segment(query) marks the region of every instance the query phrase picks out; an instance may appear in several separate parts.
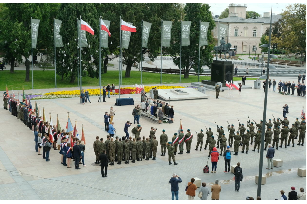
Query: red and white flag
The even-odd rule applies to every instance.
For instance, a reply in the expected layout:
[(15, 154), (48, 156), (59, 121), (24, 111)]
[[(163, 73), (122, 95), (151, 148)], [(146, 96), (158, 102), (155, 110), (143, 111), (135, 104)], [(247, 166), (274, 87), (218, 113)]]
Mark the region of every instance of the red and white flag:
[(239, 90), (239, 86), (237, 82), (235, 82), (230, 85), (235, 88), (237, 90)]
[(181, 144), (184, 140), (184, 136), (181, 140), (180, 139), (178, 143)]
[(132, 32), (136, 32), (136, 27), (122, 20), (121, 21), (121, 30)]
[(90, 25), (86, 22), (81, 19), (81, 30), (84, 30), (92, 34), (93, 35), (94, 35), (94, 31)]
[(108, 34), (110, 38), (111, 36), (111, 34), (109, 30), (106, 25), (102, 19), (100, 19), (100, 23), (101, 29), (102, 30), (106, 31)]
[(191, 134), (191, 136), (185, 140), (185, 142), (189, 141), (193, 136), (193, 134)]
[(174, 145), (178, 140), (180, 138), (177, 136), (173, 142)]
[(301, 118), (304, 119), (305, 119), (305, 117), (304, 106), (301, 112)]

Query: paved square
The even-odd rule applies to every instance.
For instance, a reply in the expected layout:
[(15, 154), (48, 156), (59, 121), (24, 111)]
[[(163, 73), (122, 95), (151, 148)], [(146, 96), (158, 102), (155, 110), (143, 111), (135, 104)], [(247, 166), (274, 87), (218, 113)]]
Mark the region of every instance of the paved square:
[[(227, 121), (238, 129), (238, 119), (245, 124), (249, 117), (259, 123), (263, 116), (264, 93), (262, 89), (243, 89), (241, 93), (235, 90), (220, 92), (220, 99), (215, 99), (215, 92), (207, 90), (208, 99), (179, 101), (170, 101), (174, 107), (175, 117), (173, 124), (154, 124), (141, 117), (140, 122), (143, 128), (140, 136), (148, 137), (151, 126), (158, 128), (156, 135), (158, 140), (162, 130), (165, 129), (169, 139), (178, 131), (180, 118), (182, 119), (184, 134), (189, 127), (194, 135), (190, 154), (176, 155), (177, 166), (168, 165), (168, 157), (160, 157), (160, 146), (158, 146), (157, 160), (141, 161), (133, 163), (109, 166), (107, 178), (101, 178), (100, 167), (94, 164), (95, 158), (93, 147), (93, 143), (97, 135), (106, 139), (107, 134), (104, 130), (103, 116), (105, 111), (109, 111), (112, 105), (116, 111), (114, 120), (117, 136), (124, 136), (124, 125), (127, 120), (133, 121), (132, 110), (134, 106), (115, 106), (116, 95), (106, 99), (107, 103), (97, 103), (98, 96), (91, 96), (92, 103), (83, 105), (79, 104), (79, 98), (41, 100), (37, 101), (40, 108), (45, 107), (45, 115), (49, 120), (49, 111), (55, 124), (57, 113), (62, 129), (66, 126), (68, 111), (73, 125), (76, 123), (79, 134), (81, 134), (81, 127), (83, 123), (86, 140), (85, 162), (87, 166), (79, 170), (69, 169), (60, 164), (60, 154), (51, 148), (50, 157), (51, 161), (47, 163), (34, 151), (34, 134), (20, 121), (1, 107), (0, 112), (1, 117), (0, 124), (2, 132), (0, 136), (0, 200), (37, 200), (41, 199), (54, 200), (134, 200), (138, 199), (151, 200), (171, 200), (170, 186), (168, 182), (174, 172), (180, 176), (183, 181), (179, 186), (179, 199), (186, 200), (185, 187), (192, 177), (197, 177), (211, 186), (218, 178), (222, 189), (220, 200), (243, 200), (248, 196), (256, 197), (257, 187), (254, 180), (258, 172), (259, 154), (252, 151), (252, 144), (248, 154), (242, 154), (240, 149), (238, 156), (232, 156), (231, 165), (241, 162), (244, 178), (239, 192), (234, 191), (233, 174), (224, 173), (224, 159), (220, 157), (216, 174), (205, 174), (201, 172), (208, 160), (211, 169), (211, 163), (207, 156), (209, 150), (194, 151), (197, 141), (196, 132), (211, 127), (216, 136), (216, 125), (227, 127)], [(297, 146), (295, 140), (295, 146), (276, 150), (275, 157), (283, 160), (283, 166), (269, 171), (265, 169), (267, 164), (264, 156), (263, 174), (267, 176), (267, 184), (262, 186), (262, 199), (271, 200), (280, 197), (280, 189), (288, 193), (291, 186), (306, 188), (306, 177), (297, 177), (297, 168), (306, 166), (306, 146)], [(285, 96), (272, 91), (272, 87), (268, 92), (267, 120), (273, 116), (282, 118), (282, 107), (286, 102), (289, 106), (288, 118), (291, 125), (297, 116), (299, 118), (303, 107), (305, 111), (306, 98), (289, 95)], [(122, 97), (133, 97), (136, 105), (140, 103), (140, 95), (123, 95)], [(75, 194), (63, 193), (63, 188), (69, 186), (74, 189)], [(276, 78), (277, 81), (282, 80), (297, 81), (297, 78)], [(34, 92), (46, 93), (56, 89), (48, 90), (35, 90)], [(246, 81), (247, 86), (253, 86), (254, 81)], [(58, 90), (72, 90), (70, 89), (57, 89)], [(191, 84), (178, 84), (188, 86)], [(229, 134), (225, 131), (227, 139)]]

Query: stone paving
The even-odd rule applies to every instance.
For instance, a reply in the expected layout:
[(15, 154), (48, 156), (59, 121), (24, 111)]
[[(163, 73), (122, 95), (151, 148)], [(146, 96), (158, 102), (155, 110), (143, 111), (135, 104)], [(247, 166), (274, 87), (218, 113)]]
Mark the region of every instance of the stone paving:
[[(192, 177), (199, 177), (210, 186), (214, 183), (215, 179), (219, 179), (222, 189), (220, 200), (243, 200), (248, 196), (256, 197), (257, 187), (254, 180), (259, 168), (259, 154), (252, 151), (253, 147), (251, 144), (248, 155), (240, 152), (238, 156), (232, 156), (231, 164), (235, 165), (239, 160), (243, 169), (244, 179), (239, 193), (234, 191), (233, 174), (224, 173), (224, 158), (220, 157), (216, 174), (202, 174), (202, 169), (208, 161), (211, 168), (211, 163), (207, 156), (209, 150), (195, 151), (197, 138), (193, 138), (191, 154), (176, 155), (177, 166), (168, 165), (168, 158), (160, 156), (160, 146), (158, 147), (157, 160), (142, 161), (134, 163), (109, 166), (107, 179), (100, 176), (100, 167), (94, 164), (95, 158), (92, 145), (97, 135), (106, 139), (107, 134), (104, 130), (103, 115), (112, 105), (116, 111), (114, 119), (117, 136), (123, 136), (124, 123), (128, 120), (133, 121), (132, 110), (134, 106), (113, 106), (117, 97), (106, 98), (107, 103), (97, 103), (98, 96), (92, 96), (90, 104), (81, 105), (78, 98), (43, 100), (37, 100), (40, 108), (44, 107), (47, 119), (50, 113), (55, 124), (57, 113), (62, 129), (67, 123), (67, 111), (74, 126), (75, 122), (80, 135), (83, 123), (86, 140), (85, 162), (87, 166), (78, 170), (65, 168), (60, 163), (60, 155), (53, 148), (50, 153), (51, 162), (47, 162), (34, 151), (34, 137), (32, 132), (6, 110), (0, 109), (0, 125), (2, 132), (0, 136), (0, 200), (140, 200), (171, 200), (170, 186), (168, 182), (174, 172), (181, 176), (183, 181), (180, 185), (179, 199), (187, 200), (184, 189)], [(227, 121), (238, 128), (238, 119), (246, 125), (248, 116), (258, 122), (262, 119), (264, 95), (263, 89), (243, 89), (240, 95), (236, 90), (220, 92), (220, 99), (215, 99), (215, 92), (207, 91), (208, 99), (181, 101), (171, 101), (175, 112), (175, 120), (173, 124), (154, 124), (143, 118), (139, 119), (143, 129), (140, 135), (148, 137), (151, 126), (158, 128), (156, 136), (161, 134), (162, 129), (165, 129), (169, 139), (178, 131), (180, 118), (182, 120), (184, 132), (189, 128), (195, 136), (202, 129), (211, 127), (216, 136), (216, 124), (227, 128)], [(267, 176), (267, 184), (262, 186), (262, 199), (270, 200), (281, 197), (279, 191), (283, 189), (286, 193), (290, 191), (291, 186), (306, 188), (306, 177), (297, 177), (297, 168), (306, 166), (306, 146), (296, 146), (276, 150), (275, 158), (283, 159), (283, 166), (269, 171), (265, 169), (267, 164), (264, 156), (263, 174)], [(306, 98), (275, 93), (270, 88), (268, 96), (267, 119), (272, 118), (272, 114), (276, 117), (282, 117), (282, 107), (286, 102), (289, 106), (288, 118), (291, 124), (300, 114), (303, 107), (305, 111)], [(140, 100), (140, 95), (124, 95), (120, 97), (133, 97), (136, 105)], [(74, 194), (64, 192), (64, 188), (74, 189)], [(296, 78), (274, 78), (285, 80), (296, 81)], [(47, 90), (39, 90), (43, 93), (57, 90), (49, 89)], [(253, 86), (253, 81), (246, 81), (247, 85)]]

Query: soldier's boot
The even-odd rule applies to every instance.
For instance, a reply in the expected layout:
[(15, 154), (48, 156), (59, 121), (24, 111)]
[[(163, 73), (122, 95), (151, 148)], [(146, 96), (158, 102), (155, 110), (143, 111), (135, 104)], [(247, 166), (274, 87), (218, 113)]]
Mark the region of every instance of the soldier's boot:
[(132, 160), (132, 163), (135, 163), (135, 160)]
[(296, 145), (300, 145), (300, 141), (299, 143)]
[(197, 152), (198, 148), (197, 146), (195, 150), (196, 150)]
[(177, 165), (178, 163), (177, 164), (174, 160), (174, 165)]
[(236, 151), (234, 155), (238, 155), (238, 151), (237, 153)]
[(97, 160), (96, 159), (95, 164), (98, 164)]
[(248, 151), (246, 151), (246, 154), (248, 154)]
[(140, 161), (139, 157), (138, 159), (137, 157), (137, 161)]
[(278, 145), (277, 143), (276, 150), (278, 150)]
[(290, 141), (289, 141), (287, 146), (290, 146)]
[(255, 147), (254, 149), (251, 151), (255, 151)]
[(287, 148), (286, 142), (285, 144), (285, 148)]
[(152, 160), (156, 160), (156, 156), (155, 158), (154, 156)]
[(162, 156), (164, 156), (162, 151), (161, 157)]
[(169, 160), (169, 165), (171, 165), (172, 164)]
[(294, 146), (294, 142), (292, 146), (293, 148)]
[(243, 153), (244, 153), (244, 150), (240, 151)]
[(121, 161), (118, 161), (117, 164), (121, 164)]
[(174, 155), (176, 155), (176, 152), (174, 152)]
[(203, 147), (200, 147), (200, 152), (202, 148)]
[(149, 160), (149, 157), (148, 157), (144, 160)]

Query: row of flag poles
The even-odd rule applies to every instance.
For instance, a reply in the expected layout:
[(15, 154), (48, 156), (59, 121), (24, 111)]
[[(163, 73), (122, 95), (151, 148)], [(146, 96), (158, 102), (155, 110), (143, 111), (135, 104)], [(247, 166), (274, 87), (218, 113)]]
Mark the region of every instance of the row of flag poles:
[[(120, 18), (120, 48), (119, 71), (119, 98), (120, 96), (120, 86), (122, 83), (122, 48), (128, 49), (130, 40), (131, 33), (137, 31), (135, 26), (132, 25), (132, 23), (126, 22)], [(82, 90), (81, 55), (81, 47), (88, 47), (86, 36), (86, 32), (91, 33), (89, 34), (94, 35), (94, 30), (86, 21), (82, 20), (80, 15), (80, 19), (77, 19), (77, 24), (79, 47), (79, 60), (80, 69), (78, 73), (78, 83), (80, 86), (80, 94)], [(111, 37), (111, 34), (109, 30), (110, 25), (110, 21), (101, 19), (101, 16), (99, 19), (99, 75), (100, 97), (101, 100), (101, 48), (108, 48), (108, 37)], [(170, 47), (172, 21), (165, 21), (161, 20), (161, 63), (160, 82), (162, 85), (162, 47)], [(181, 46), (190, 46), (190, 35), (191, 21), (181, 21), (180, 53), (180, 83), (181, 81)], [(56, 47), (63, 47), (62, 37), (60, 34), (60, 30), (62, 25), (62, 21), (54, 18), (54, 48), (55, 56), (54, 60), (55, 70), (55, 88), (57, 87), (56, 78)], [(149, 36), (152, 24), (143, 20), (141, 28), (142, 32), (141, 47), (141, 85), (142, 83), (142, 60), (143, 48), (147, 48)], [(199, 62), (198, 75), (200, 68), (200, 48), (203, 46), (208, 45), (207, 37), (209, 25), (209, 22), (200, 22), (199, 49)], [(33, 88), (33, 48), (36, 48), (38, 34), (38, 30), (40, 19), (31, 19), (32, 50), (32, 90)], [(225, 35), (227, 34), (220, 31), (218, 35)], [(219, 36), (219, 40), (221, 37)]]

